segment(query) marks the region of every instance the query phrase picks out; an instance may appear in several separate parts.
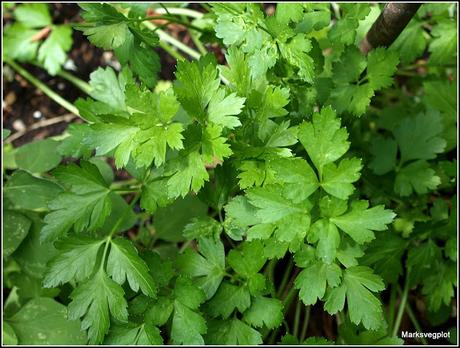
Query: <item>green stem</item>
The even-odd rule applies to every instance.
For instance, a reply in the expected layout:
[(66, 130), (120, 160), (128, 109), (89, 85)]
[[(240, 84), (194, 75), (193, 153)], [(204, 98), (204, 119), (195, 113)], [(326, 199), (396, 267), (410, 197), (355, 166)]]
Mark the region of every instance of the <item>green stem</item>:
[(204, 3), (200, 3), (201, 7), (203, 7), (203, 9), (207, 10), (205, 11), (211, 12), (212, 9), (211, 8), (209, 4)]
[(89, 95), (91, 93), (92, 89), (91, 85), (88, 83), (78, 78), (72, 74), (64, 70), (60, 70), (57, 74), (59, 76), (67, 80), (73, 84), (85, 93)]
[(305, 340), (309, 322), (311, 309), (311, 306), (306, 306), (305, 309), (305, 315), (302, 327), (299, 341), (301, 343)]
[[(167, 10), (170, 14), (175, 15), (181, 15), (189, 17), (198, 19), (203, 17), (204, 14), (200, 12), (191, 9), (185, 8), (174, 8), (168, 7)], [(161, 14), (166, 14), (166, 9), (155, 9), (156, 13)]]
[[(283, 303), (283, 313), (285, 317), (287, 311), (290, 307), (291, 304), (293, 300), (296, 296), (296, 290), (294, 286), (293, 286), (292, 286), (282, 301)], [(279, 328), (274, 329), (268, 340), (268, 344), (274, 344), (276, 339), (276, 337), (281, 327), (277, 327)], [(295, 279), (296, 274), (295, 273), (293, 279)], [(293, 281), (292, 280), (292, 285), (293, 285)]]
[(196, 34), (193, 30), (189, 30), (189, 33), (192, 40), (199, 51), (202, 55), (206, 55), (207, 54), (207, 50)]
[(276, 259), (271, 259), (273, 260), (270, 260), (264, 272), (264, 274), (268, 277), (269, 281), (273, 282), (274, 280), (274, 271), (277, 261)]
[(174, 58), (178, 61), (180, 61), (185, 60), (184, 56), (181, 55), (175, 48), (170, 46), (170, 45), (163, 41), (159, 41), (159, 46), (163, 49)]
[(279, 299), (281, 295), (284, 291), (287, 284), (293, 267), (293, 263), (292, 259), (289, 259), (289, 262), (284, 274), (279, 288), (277, 292), (277, 296)]
[[(405, 309), (408, 316), (415, 328), (417, 332), (422, 332), (422, 330), (421, 326), (416, 318), (416, 317), (408, 301), (406, 304)], [(427, 345), (428, 343), (424, 337), (421, 337), (420, 340), (421, 341), (423, 345)], [(401, 288), (398, 285), (398, 291), (401, 295), (402, 291)]]
[(99, 271), (102, 271), (104, 267), (106, 258), (107, 256), (108, 249), (110, 245), (111, 241), (111, 237), (110, 234), (106, 240), (104, 249), (102, 259), (101, 258), (101, 263), (99, 267)]
[(46, 95), (51, 99), (63, 107), (70, 112), (78, 116), (80, 116), (77, 108), (71, 103), (52, 90), (45, 84), (36, 78), (25, 69), (21, 66), (12, 60), (6, 59), (5, 58), (4, 62), (11, 66), (15, 70), (23, 77), (32, 84), (39, 89)]
[(404, 288), (401, 299), (393, 330), (392, 335), (396, 337), (400, 326), (403, 314), (405, 309), (408, 296), (409, 288), (409, 272), (406, 274), (406, 278)]
[(390, 299), (388, 317), (388, 327), (391, 331), (392, 326), (393, 328), (395, 313), (395, 307), (397, 295), (397, 289), (395, 284), (394, 283), (391, 287)]
[[(91, 85), (85, 81), (75, 76), (69, 72), (62, 69), (57, 73), (57, 76), (59, 76), (65, 79), (73, 84), (85, 93), (89, 95), (92, 89)], [(46, 68), (41, 64), (37, 62), (32, 62), (30, 63), (44, 70), (46, 70)]]
[(338, 3), (334, 2), (332, 2), (331, 5), (333, 9), (336, 19), (341, 19), (340, 8)]
[(127, 21), (132, 22), (144, 22), (154, 20), (166, 20), (170, 22), (171, 23), (179, 24), (199, 32), (203, 32), (203, 29), (200, 28), (188, 23), (181, 20), (175, 17), (166, 15), (163, 15), (159, 16), (151, 16), (140, 18), (130, 19)]
[(113, 182), (110, 186), (110, 189), (114, 189), (127, 188), (125, 187), (139, 183), (138, 180), (133, 178), (133, 179), (124, 180), (120, 181)]
[(179, 254), (182, 254), (189, 245), (191, 244), (192, 240), (188, 240), (190, 241), (187, 241), (183, 244), (179, 250)]
[(160, 29), (157, 28), (153, 23), (149, 22), (143, 22), (144, 26), (151, 30), (155, 30), (161, 40), (170, 44), (195, 59), (199, 59), (200, 55), (200, 53), (194, 50), (173, 37), (164, 31)]
[(294, 319), (294, 325), (293, 334), (296, 338), (298, 337), (300, 320), (300, 315), (302, 306), (300, 300), (298, 300), (296, 304), (296, 307)]
[(121, 189), (115, 189), (111, 190), (111, 191), (120, 195), (126, 194), (133, 193), (138, 191), (138, 189), (125, 189), (119, 188)]
[(296, 288), (293, 286), (292, 286), (283, 301), (283, 303), (284, 307), (283, 312), (286, 313), (290, 306), (296, 294)]

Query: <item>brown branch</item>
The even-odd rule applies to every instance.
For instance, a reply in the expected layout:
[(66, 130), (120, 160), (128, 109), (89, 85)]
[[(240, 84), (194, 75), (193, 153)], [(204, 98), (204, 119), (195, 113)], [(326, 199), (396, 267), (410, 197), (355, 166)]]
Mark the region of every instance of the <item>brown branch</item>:
[(60, 116), (49, 119), (45, 119), (35, 123), (30, 126), (30, 127), (23, 130), (18, 131), (7, 138), (4, 142), (6, 143), (10, 143), (25, 135), (26, 134), (31, 131), (34, 130), (52, 125), (58, 123), (65, 122), (69, 122), (76, 118), (77, 116), (73, 114), (67, 114)]
[(380, 15), (374, 23), (364, 39), (362, 41), (360, 45), (360, 49), (363, 54), (367, 54), (371, 49), (378, 47), (388, 47), (393, 43), (415, 14), (422, 4), (420, 3), (387, 3)]
[(31, 37), (31, 42), (39, 41), (45, 39), (50, 34), (51, 30), (51, 28), (49, 27), (45, 27)]

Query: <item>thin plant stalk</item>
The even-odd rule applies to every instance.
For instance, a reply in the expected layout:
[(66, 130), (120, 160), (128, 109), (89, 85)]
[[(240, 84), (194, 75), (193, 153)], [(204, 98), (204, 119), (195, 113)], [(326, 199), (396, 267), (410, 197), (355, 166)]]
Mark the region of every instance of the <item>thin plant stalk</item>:
[(179, 15), (193, 18), (197, 19), (202, 18), (204, 14), (200, 12), (191, 9), (185, 8), (174, 8), (168, 7), (167, 10), (163, 8), (159, 9), (155, 9), (155, 12), (161, 15), (163, 14), (167, 14), (167, 12), (172, 15)]
[(12, 60), (4, 60), (9, 65), (15, 70), (24, 78), (40, 90), (51, 99), (64, 108), (75, 115), (80, 116), (78, 109), (71, 103), (62, 97), (51, 89), (45, 84), (41, 81), (35, 77), (24, 68)]
[(400, 302), (397, 315), (396, 317), (394, 326), (392, 334), (394, 336), (396, 336), (400, 326), (404, 311), (405, 311), (406, 303), (408, 298), (409, 286), (409, 274), (410, 273), (406, 274), (406, 278), (404, 288)]
[(305, 315), (300, 335), (299, 342), (301, 343), (305, 340), (307, 332), (309, 321), (310, 317), (311, 307), (310, 305), (306, 306), (305, 307)]

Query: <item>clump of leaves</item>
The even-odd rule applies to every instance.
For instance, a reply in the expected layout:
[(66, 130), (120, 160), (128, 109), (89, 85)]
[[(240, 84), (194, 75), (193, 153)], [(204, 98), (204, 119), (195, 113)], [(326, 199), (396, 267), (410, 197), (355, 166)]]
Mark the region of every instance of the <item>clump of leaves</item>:
[[(84, 123), (69, 125), (66, 137), (39, 141), (10, 151), (6, 163), (4, 265), (5, 282), (10, 291), (4, 307), (4, 335), (10, 344), (115, 344), (119, 345), (202, 344), (403, 344), (399, 331), (403, 310), (411, 311), (407, 292), (424, 299), (433, 327), (448, 322), (456, 286), (456, 185), (455, 132), (456, 86), (444, 77), (456, 79), (456, 70), (442, 65), (455, 59), (455, 52), (439, 33), (454, 20), (449, 5), (425, 5), (390, 49), (376, 48), (365, 57), (357, 46), (381, 8), (367, 4), (277, 4), (274, 15), (268, 17), (259, 4), (211, 4), (210, 12), (193, 24), (211, 23), (216, 35), (211, 41), (221, 43), (225, 49), (226, 65), (219, 65), (212, 54), (177, 62), (174, 82), (160, 87), (157, 83), (159, 38), (147, 21), (148, 4), (81, 4), (83, 23), (76, 25), (96, 47), (114, 51), (122, 66), (119, 72), (109, 67), (96, 69), (90, 76), (88, 96), (74, 102)], [(30, 44), (31, 29), (51, 26), (45, 4), (26, 4), (14, 8), (15, 22), (6, 32), (9, 59), (34, 59), (38, 43), (21, 52), (14, 40), (16, 30)], [(321, 337), (307, 327), (312, 307), (338, 319), (337, 337)], [(426, 50), (431, 53), (425, 78), (413, 73), (409, 65)], [(130, 175), (128, 180), (117, 180), (106, 158), (112, 158), (118, 174)], [(403, 92), (397, 74), (411, 75)], [(434, 25), (427, 39), (425, 22)], [(33, 11), (31, 22), (23, 16)], [(401, 291), (401, 303), (395, 303)], [(380, 296), (389, 289), (390, 296)]]
[(15, 21), (4, 28), (4, 59), (15, 59), (19, 61), (31, 61), (40, 63), (52, 76), (60, 71), (62, 66), (67, 61), (67, 54), (73, 43), (71, 26), (64, 24), (54, 24), (49, 9), (48, 4), (40, 3), (32, 3), (17, 5), (13, 11)]

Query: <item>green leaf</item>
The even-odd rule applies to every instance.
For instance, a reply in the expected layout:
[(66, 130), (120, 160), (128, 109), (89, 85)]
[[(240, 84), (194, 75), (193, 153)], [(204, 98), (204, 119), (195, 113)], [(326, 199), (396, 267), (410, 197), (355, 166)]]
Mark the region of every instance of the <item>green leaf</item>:
[(163, 345), (163, 340), (160, 334), (160, 331), (157, 327), (145, 324), (138, 326), (131, 324), (130, 326), (129, 324), (125, 326), (116, 326), (111, 328), (107, 336), (104, 341), (104, 345)]
[(433, 240), (429, 239), (425, 242), (420, 244), (409, 249), (408, 256), (406, 263), (406, 267), (410, 270), (410, 281), (412, 285), (418, 284), (420, 282), (425, 279), (425, 274), (432, 271), (436, 263), (440, 261), (442, 256), (440, 248), (435, 244)]
[(323, 337), (317, 337), (313, 336), (306, 339), (302, 344), (305, 345), (311, 345), (315, 346), (318, 345), (333, 345), (335, 341), (331, 341)]
[(389, 51), (381, 47), (378, 47), (370, 52), (368, 56), (367, 72), (367, 76), (369, 83), (373, 90), (379, 90), (383, 88), (386, 88), (392, 85), (393, 81), (392, 77), (396, 70), (399, 62), (399, 58), (397, 52)]
[(38, 278), (42, 278), (47, 269), (47, 264), (57, 253), (57, 252), (52, 243), (40, 241), (40, 236), (43, 225), (42, 219), (37, 214), (28, 214), (28, 217), (32, 222), (30, 230), (27, 236), (20, 245), (14, 254), (14, 259), (21, 266), (21, 271), (28, 275)]
[(435, 189), (438, 187), (441, 181), (434, 170), (430, 168), (429, 164), (425, 160), (420, 160), (411, 163), (405, 166), (397, 173), (394, 185), (394, 191), (403, 197), (411, 195), (414, 191), (418, 194), (423, 194)]
[(199, 306), (205, 299), (205, 295), (203, 291), (194, 285), (192, 283), (190, 279), (179, 277), (176, 282), (175, 291), (174, 311), (172, 321), (171, 338), (175, 344), (183, 344), (188, 345), (205, 344), (202, 335), (206, 333), (207, 330), (206, 321), (197, 310)]
[(227, 282), (222, 282), (222, 283), (214, 296), (206, 305), (206, 312), (208, 312), (210, 316), (215, 318), (219, 316), (226, 320), (236, 309), (242, 314), (251, 304), (251, 300), (249, 291), (247, 286), (237, 286)]
[(416, 159), (426, 160), (435, 158), (437, 154), (443, 152), (446, 145), (446, 141), (439, 136), (443, 129), (442, 121), (440, 113), (434, 109), (423, 113), (419, 113), (416, 117), (408, 117), (403, 119), (393, 132), (398, 143), (401, 153), (401, 163)]
[(63, 156), (70, 157), (79, 158), (83, 157), (85, 159), (89, 158), (92, 153), (91, 148), (84, 143), (84, 138), (90, 129), (88, 124), (80, 124), (72, 123), (67, 127), (66, 132), (70, 135), (63, 139), (57, 148), (57, 152)]
[(199, 61), (189, 62), (182, 61), (177, 64), (176, 79), (174, 83), (174, 90), (181, 104), (190, 116), (200, 121), (204, 121), (206, 117), (206, 108), (213, 97), (219, 100), (222, 95), (216, 96), (220, 83), (216, 66), (209, 55), (201, 58)]
[(236, 47), (231, 46), (233, 47), (229, 47), (225, 55), (228, 66), (219, 66), (220, 71), (223, 76), (229, 81), (232, 88), (236, 91), (238, 96), (246, 96), (250, 94), (251, 88), (251, 78), (249, 66), (247, 60), (247, 56), (240, 50)]
[(280, 46), (281, 51), (281, 55), (292, 65), (299, 69), (298, 76), (303, 80), (311, 84), (315, 76), (314, 69), (314, 63), (313, 58), (308, 55), (312, 47), (311, 42), (305, 34), (297, 34), (287, 43)]
[(156, 301), (151, 307), (146, 309), (144, 305), (145, 314), (144, 318), (147, 325), (155, 325), (159, 326), (163, 325), (167, 322), (173, 311), (174, 307), (174, 303), (173, 299), (169, 298), (170, 297), (159, 296)]
[(309, 233), (308, 231), (307, 239), (309, 243), (314, 243), (318, 242), (316, 249), (316, 253), (317, 257), (323, 261), (324, 263), (329, 264), (333, 262), (336, 256), (337, 249), (340, 244), (340, 236), (337, 227), (326, 219), (320, 219), (315, 222), (311, 227)]
[(56, 247), (61, 253), (50, 262), (43, 282), (43, 286), (49, 288), (55, 287), (73, 280), (78, 282), (86, 280), (92, 273), (96, 265), (99, 250), (104, 241), (82, 236), (80, 237), (70, 237), (60, 242), (56, 243)]
[(136, 249), (132, 243), (126, 239), (122, 238), (116, 238), (111, 241), (111, 247), (107, 263), (107, 273), (113, 280), (121, 285), (127, 280), (132, 290), (136, 292), (140, 289), (144, 294), (152, 297), (156, 297), (156, 286), (152, 277), (146, 264), (138, 254)]
[(360, 116), (366, 112), (368, 106), (370, 105), (371, 99), (374, 95), (374, 92), (372, 88), (369, 83), (361, 85), (356, 85), (352, 84), (340, 85), (331, 93), (332, 102), (334, 106), (337, 110), (337, 112), (342, 113), (346, 111), (350, 112), (353, 116)]
[(8, 322), (4, 321), (6, 322), (3, 322), (2, 330), (3, 342), (6, 345), (17, 345), (18, 343), (18, 339), (14, 330)]
[(431, 34), (434, 38), (431, 42), (429, 46), (429, 50), (431, 54), (429, 60), (430, 64), (437, 65), (441, 65), (455, 59), (457, 43), (457, 30), (455, 21), (449, 20), (440, 21), (440, 22), (432, 28)]
[(252, 90), (248, 98), (247, 103), (248, 106), (256, 109), (255, 116), (257, 120), (262, 121), (273, 118), (282, 117), (288, 114), (288, 111), (284, 108), (289, 102), (289, 89), (278, 86), (272, 86), (268, 85), (263, 91), (256, 90)]
[(70, 49), (72, 45), (72, 30), (70, 26), (61, 25), (59, 26), (53, 26), (51, 33), (40, 47), (38, 54), (38, 60), (43, 63), (44, 66), (49, 73), (54, 76), (61, 68), (62, 64), (64, 64), (67, 58), (67, 53)]
[(177, 199), (171, 204), (166, 207), (157, 209), (155, 216), (154, 225), (158, 238), (166, 241), (175, 242), (184, 240), (184, 236), (183, 232), (186, 225), (194, 218), (198, 218), (207, 215), (207, 206), (200, 201), (196, 196), (188, 195), (186, 197)]
[(79, 6), (84, 10), (82, 17), (87, 22), (74, 27), (78, 30), (82, 30), (83, 32), (93, 44), (105, 50), (115, 49), (123, 44), (129, 34), (128, 26), (126, 22), (127, 18), (116, 10), (112, 5), (95, 3), (83, 3)]
[(346, 344), (367, 345), (403, 345), (404, 343), (403, 339), (393, 336), (388, 336), (388, 330), (384, 327), (380, 329), (376, 330), (366, 330), (353, 324), (347, 320), (343, 324), (339, 326), (339, 336)]
[(370, 268), (363, 266), (355, 266), (349, 268), (344, 271), (343, 282), (341, 286), (334, 289), (329, 293), (325, 304), (325, 308), (330, 314), (334, 314), (338, 311), (342, 310), (345, 302), (345, 294), (347, 300), (350, 319), (353, 323), (358, 324), (362, 323), (367, 330), (376, 330), (382, 326), (383, 322), (383, 310), (380, 302), (372, 292), (382, 291), (385, 287), (380, 277), (372, 273)]
[(232, 249), (229, 253), (227, 257), (227, 261), (230, 266), (239, 274), (247, 278), (251, 278), (255, 274), (262, 268), (265, 263), (264, 253), (262, 244), (258, 241), (254, 241), (250, 242), (246, 242), (242, 243), (238, 249)]
[(304, 123), (299, 127), (299, 139), (317, 169), (321, 173), (325, 165), (335, 161), (344, 155), (351, 144), (347, 141), (348, 135), (346, 129), (340, 127), (340, 119), (337, 118), (334, 110), (329, 106), (323, 108), (320, 113), (314, 113), (312, 122)]
[(407, 246), (407, 242), (394, 233), (380, 232), (375, 240), (372, 241), (367, 248), (364, 257), (360, 259), (360, 264), (367, 266), (372, 267), (376, 273), (380, 275), (385, 280), (390, 283), (394, 283), (398, 280), (399, 276), (402, 272), (402, 265), (401, 258)]
[(180, 196), (185, 197), (190, 191), (197, 192), (209, 178), (209, 175), (206, 169), (205, 163), (198, 152), (193, 152), (183, 158), (179, 158), (175, 163), (168, 162), (173, 166), (172, 170), (173, 174), (168, 181), (168, 195), (172, 198), (176, 198)]
[[(157, 76), (160, 69), (160, 59), (157, 53), (148, 45), (141, 44), (143, 42), (129, 31), (126, 36), (126, 39), (123, 44), (114, 50), (117, 57), (122, 65), (128, 65), (131, 69), (148, 88), (154, 88), (157, 81)], [(155, 36), (154, 43), (156, 44), (159, 39)]]
[(35, 3), (31, 4), (22, 4), (17, 7), (14, 11), (14, 15), (17, 21), (21, 22), (24, 25), (29, 28), (35, 28), (44, 27), (52, 23), (50, 14), (48, 8), (48, 4), (40, 3)]
[(246, 195), (252, 205), (258, 208), (256, 214), (258, 218), (266, 223), (275, 222), (294, 214), (302, 214), (308, 212), (308, 205), (303, 203), (301, 204), (296, 204), (281, 195), (281, 186), (269, 186), (271, 187), (255, 188), (248, 190)]
[(44, 173), (56, 167), (61, 162), (61, 156), (56, 151), (56, 149), (58, 142), (52, 139), (47, 139), (29, 143), (22, 146), (16, 150), (15, 159), (18, 168), (34, 173)]
[(343, 242), (341, 247), (337, 250), (337, 258), (340, 262), (343, 265), (348, 268), (349, 267), (358, 265), (358, 261), (357, 259), (364, 255), (364, 253), (361, 248), (358, 244), (352, 244), (345, 242)]
[(376, 206), (368, 209), (368, 201), (354, 201), (351, 207), (351, 211), (343, 215), (331, 218), (330, 221), (354, 239), (357, 243), (362, 244), (370, 241), (375, 238), (373, 231), (382, 231), (386, 229), (388, 224), (391, 223), (396, 215), (390, 210), (386, 210), (383, 205)]
[(203, 239), (207, 239), (213, 237), (217, 240), (222, 232), (222, 225), (216, 220), (208, 216), (205, 217), (192, 219), (191, 222), (186, 225), (183, 232), (185, 238), (189, 239), (187, 240), (198, 239), (204, 237)]
[(394, 169), (396, 165), (397, 147), (397, 143), (391, 138), (386, 138), (379, 136), (375, 136), (372, 140), (370, 151), (374, 157), (369, 164), (369, 166), (376, 175), (382, 175), (387, 173)]
[(450, 117), (455, 117), (456, 109), (456, 98), (457, 94), (456, 91), (457, 89), (455, 84), (451, 82), (447, 81), (439, 80), (433, 81), (427, 81), (423, 83), (425, 94), (426, 103), (436, 109), (446, 114)]
[(97, 229), (97, 236), (101, 237), (106, 236), (112, 233), (122, 232), (131, 229), (139, 219), (134, 211), (122, 197), (122, 196), (112, 192), (109, 196), (110, 201), (112, 207), (110, 213), (101, 227)]
[(148, 181), (142, 186), (142, 191), (140, 203), (141, 207), (150, 213), (154, 213), (159, 208), (165, 208), (174, 201), (168, 197), (167, 186), (167, 179), (161, 178), (157, 178), (149, 177)]
[(109, 67), (105, 69), (99, 67), (98, 69), (90, 74), (90, 82), (91, 90), (90, 95), (91, 97), (108, 105), (117, 110), (125, 110), (126, 108), (124, 91), (127, 83), (125, 76), (121, 73), (117, 77), (113, 69)]
[(446, 305), (450, 305), (451, 301), (454, 296), (454, 287), (456, 287), (457, 281), (457, 275), (455, 263), (443, 261), (444, 262), (438, 262), (430, 274), (423, 279), (423, 285), (422, 292), (427, 298), (427, 303), (429, 310), (436, 311), (440, 308), (442, 304)]
[(209, 325), (208, 332), (205, 338), (207, 344), (238, 345), (257, 345), (263, 343), (262, 337), (260, 333), (239, 319), (234, 318), (227, 320), (210, 320)]
[(85, 230), (93, 231), (104, 224), (106, 217), (110, 214), (111, 208), (110, 190), (107, 188), (107, 184), (102, 176), (96, 166), (88, 162), (81, 162), (81, 168), (75, 164), (59, 167), (54, 173), (60, 182), (69, 188), (68, 192), (61, 193), (48, 205), (52, 212), (45, 216), (44, 221), (46, 224), (42, 231), (41, 240), (53, 240), (66, 234), (73, 225), (75, 232), (81, 232)]
[(424, 31), (422, 27), (422, 23), (415, 18), (413, 18), (393, 43), (391, 44), (390, 49), (395, 51), (399, 53), (402, 64), (408, 64), (412, 62), (423, 54), (427, 45), (427, 40), (424, 34)]
[(336, 41), (348, 45), (352, 44), (355, 41), (356, 31), (359, 25), (358, 19), (348, 15), (346, 17), (336, 22), (335, 26), (332, 27), (328, 34), (328, 38), (333, 41)]
[(223, 244), (220, 240), (216, 240), (215, 236), (208, 236), (199, 238), (198, 246), (199, 254), (188, 249), (185, 253), (179, 256), (177, 260), (177, 265), (182, 273), (191, 277), (198, 277), (193, 281), (205, 292), (207, 300), (213, 297), (222, 281), (225, 271), (225, 253)]
[(300, 272), (300, 273), (296, 278), (294, 285), (296, 289), (300, 289), (299, 297), (305, 305), (312, 305), (316, 303), (318, 299), (322, 299), (324, 297), (326, 290), (326, 283), (331, 287), (339, 286), (342, 275), (341, 269), (335, 264), (328, 265), (317, 261), (312, 264)]
[(232, 152), (228, 143), (226, 143), (226, 138), (220, 136), (222, 133), (222, 127), (214, 124), (209, 124), (204, 130), (201, 141), (202, 159), (205, 166), (208, 165), (218, 164), (222, 162), (226, 158), (230, 156)]
[(244, 312), (244, 321), (255, 327), (261, 327), (265, 325), (268, 329), (273, 329), (277, 327), (282, 323), (283, 317), (283, 304), (279, 299), (256, 296), (252, 302), (248, 310)]
[[(396, 52), (378, 48), (370, 52), (366, 64), (366, 59), (361, 53), (356, 46), (349, 46), (344, 52), (338, 61), (333, 64), (333, 81), (335, 87), (330, 94), (330, 100), (335, 108), (340, 113), (347, 111), (358, 117), (365, 113), (373, 96), (375, 91), (392, 85), (392, 76), (396, 69), (399, 59)], [(362, 74), (367, 65), (367, 71), (365, 77)]]
[(41, 298), (40, 297), (31, 300), (24, 305), (15, 315), (8, 319), (9, 325), (13, 328), (18, 340), (18, 344), (23, 345), (82, 345), (87, 344), (85, 334), (80, 329), (79, 321), (68, 319), (66, 307), (50, 298)]
[(278, 182), (283, 183), (285, 196), (297, 203), (306, 199), (319, 187), (317, 176), (313, 170), (306, 161), (300, 158), (289, 158), (284, 159), (278, 159), (270, 163), (270, 167), (274, 170), (276, 179)]
[(241, 226), (247, 226), (262, 223), (262, 219), (256, 216), (257, 208), (250, 204), (246, 196), (234, 196), (225, 207), (226, 217), (231, 219), (237, 224)]
[(110, 327), (110, 314), (117, 320), (121, 322), (127, 322), (128, 318), (127, 305), (122, 287), (108, 277), (101, 268), (93, 278), (75, 288), (70, 295), (72, 302), (68, 305), (69, 317), (72, 320), (83, 317), (81, 328), (84, 330), (88, 329), (88, 338), (90, 344), (98, 344), (102, 342)]
[(6, 210), (4, 213), (4, 218), (3, 225), (4, 229), (3, 240), (3, 256), (6, 257), (10, 256), (18, 247), (27, 235), (31, 226), (31, 221), (27, 217), (23, 215), (18, 212)]
[(277, 20), (281, 23), (287, 25), (291, 22), (298, 22), (302, 19), (303, 11), (303, 5), (299, 3), (295, 3), (291, 5), (284, 3), (277, 4), (275, 15)]
[(328, 164), (324, 167), (322, 180), (320, 185), (326, 192), (340, 199), (347, 199), (352, 194), (355, 189), (352, 183), (356, 182), (359, 178), (362, 167), (361, 160), (356, 158), (352, 158), (350, 159), (342, 159), (337, 167), (332, 163)]
[(7, 129), (2, 129), (2, 140), (4, 140), (8, 138), (11, 133), (11, 130)]
[(266, 74), (268, 69), (274, 66), (277, 60), (277, 49), (275, 40), (265, 31), (259, 28), (261, 26), (266, 27), (264, 19), (264, 15), (260, 8), (253, 4), (246, 4), (228, 5), (214, 4), (213, 11), (217, 17), (215, 29), (217, 38), (221, 38), (226, 46), (239, 46), (242, 51), (248, 54), (248, 63), (251, 68), (250, 75), (254, 78), (259, 78)]
[[(89, 41), (96, 46), (106, 50), (114, 49), (122, 45), (126, 41), (126, 37), (128, 34), (128, 27), (126, 23), (122, 22), (118, 23), (85, 28), (82, 33), (87, 36)], [(79, 29), (79, 26), (74, 28)]]
[(19, 22), (16, 22), (9, 26), (5, 27), (4, 36), (3, 46), (4, 52), (5, 57), (8, 57), (12, 59), (16, 59), (20, 61), (26, 61), (34, 59), (36, 55), (38, 49), (39, 43), (38, 41), (32, 41), (33, 38), (40, 30), (30, 29), (24, 24)]
[(237, 97), (235, 93), (225, 96), (224, 90), (220, 88), (214, 95), (211, 99), (208, 106), (209, 120), (214, 123), (230, 129), (233, 129), (237, 127), (241, 126), (241, 123), (236, 115), (240, 114), (244, 106), (245, 99), (243, 98)]

